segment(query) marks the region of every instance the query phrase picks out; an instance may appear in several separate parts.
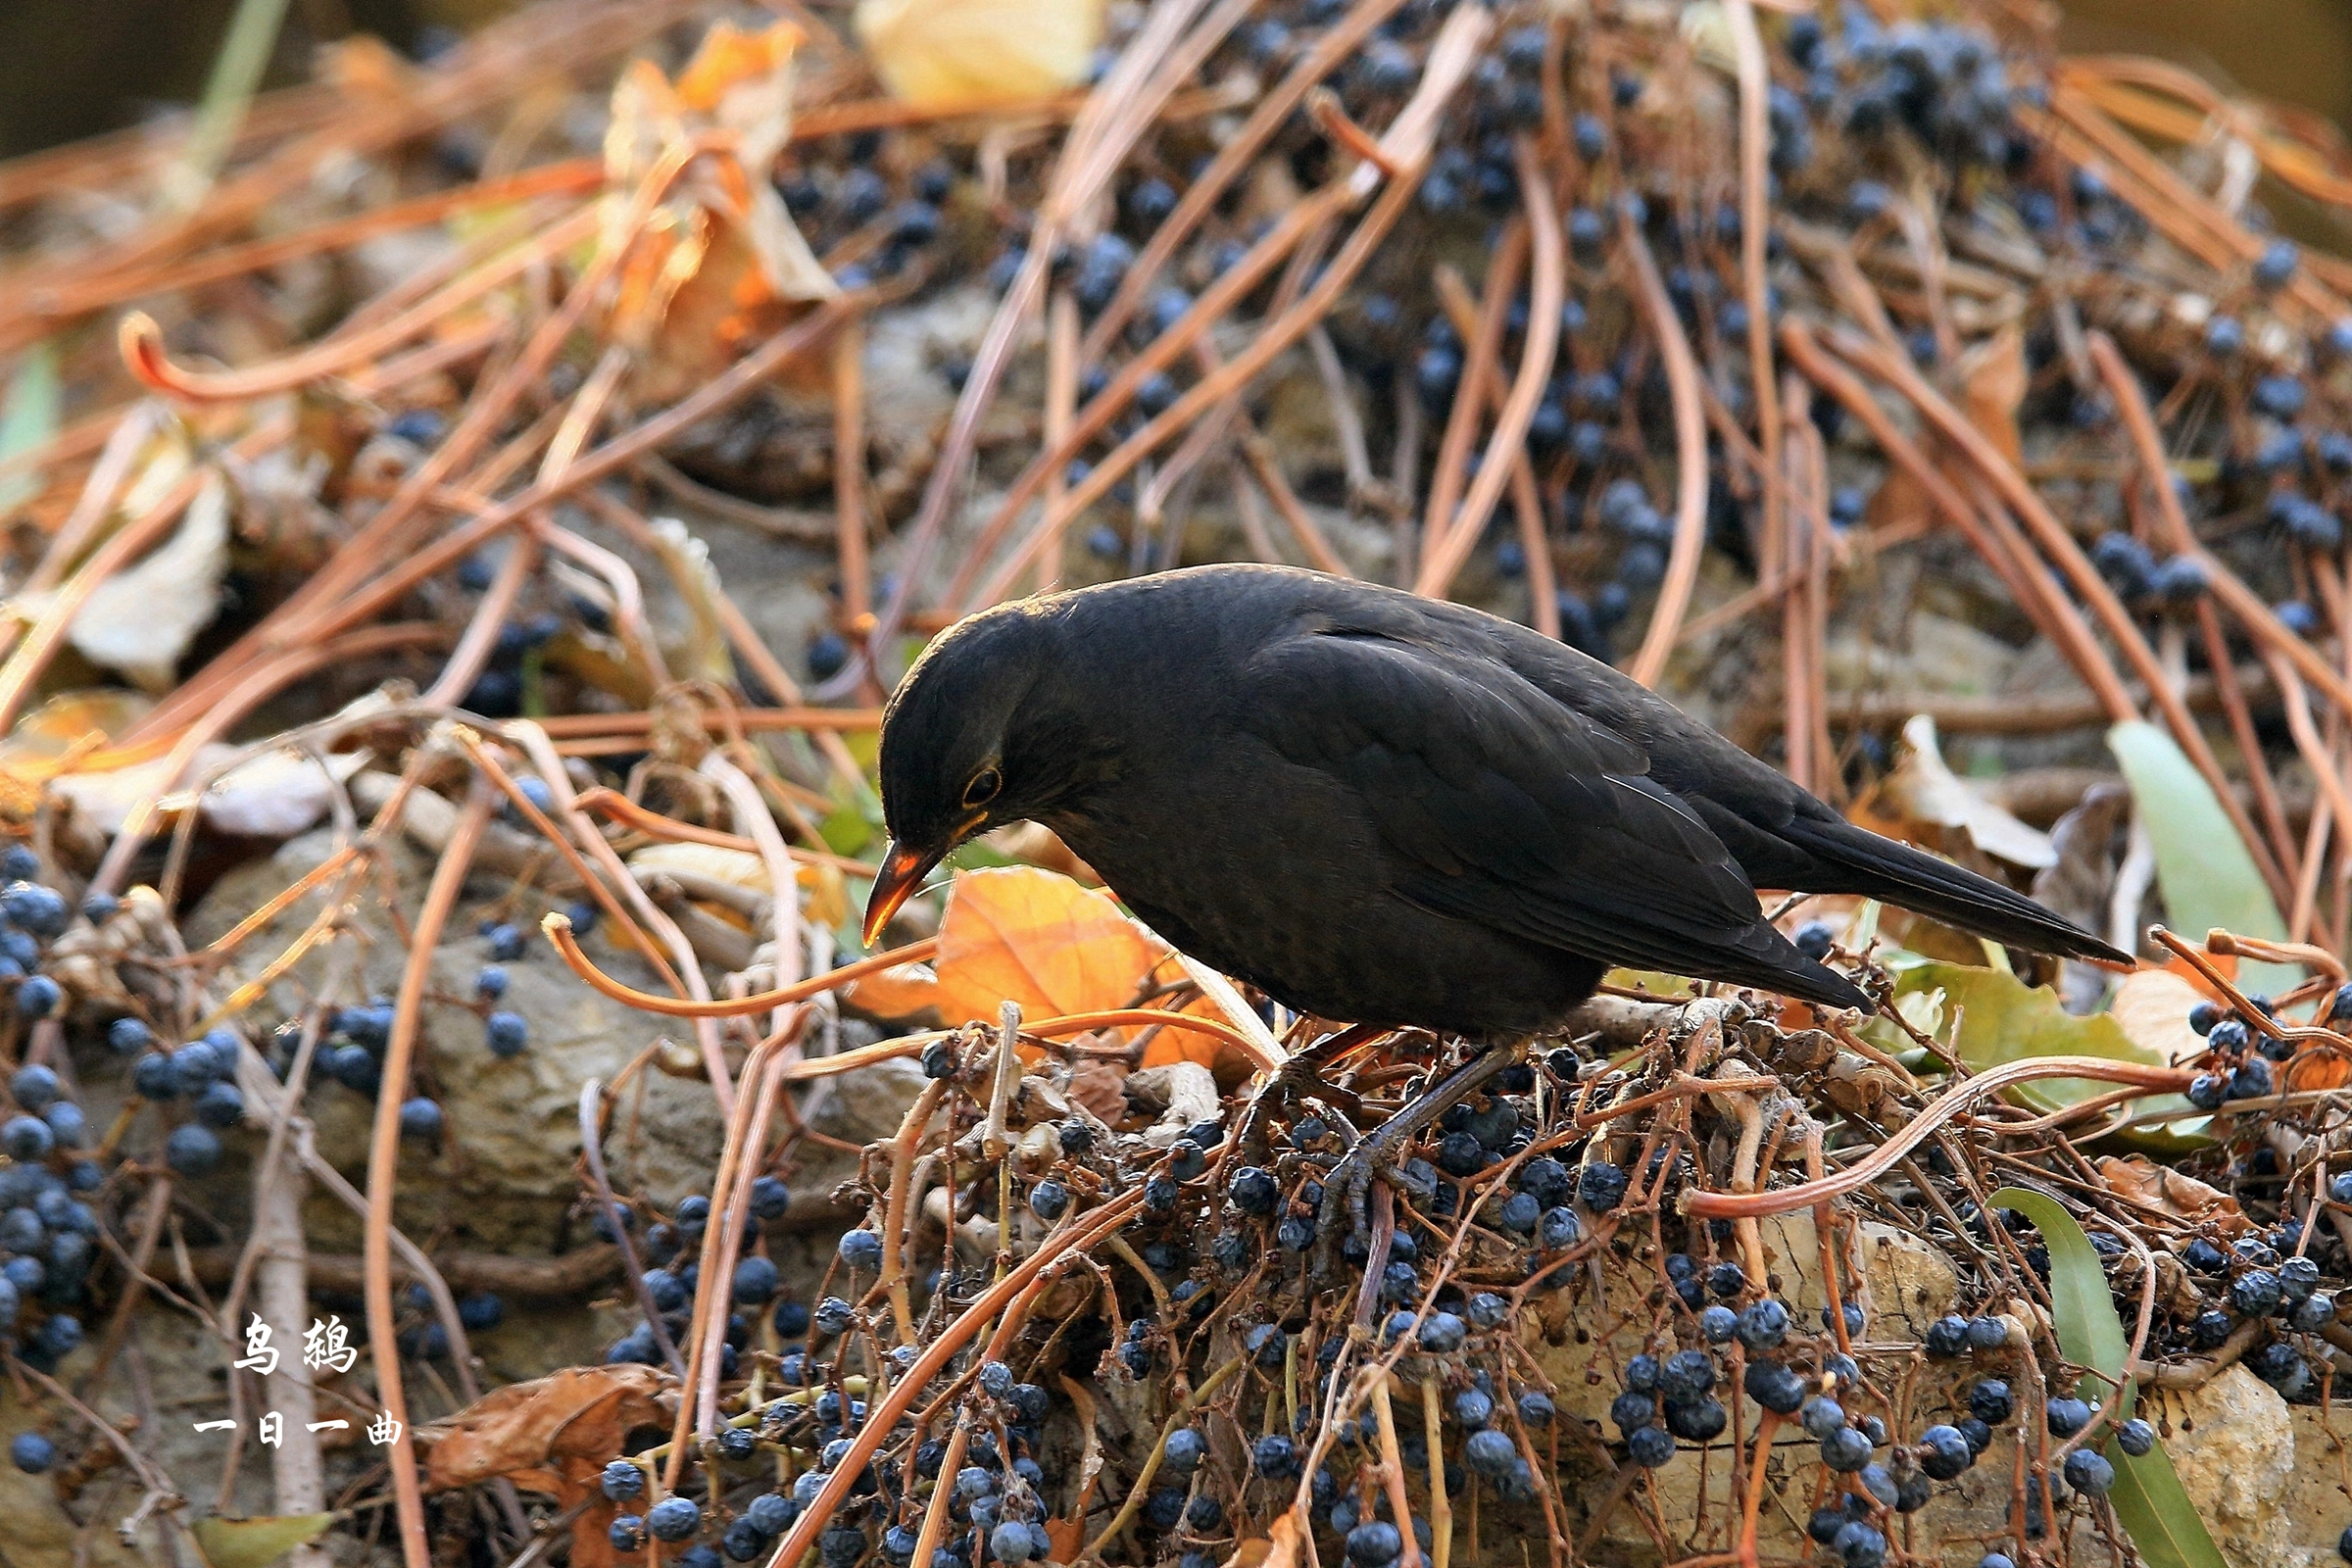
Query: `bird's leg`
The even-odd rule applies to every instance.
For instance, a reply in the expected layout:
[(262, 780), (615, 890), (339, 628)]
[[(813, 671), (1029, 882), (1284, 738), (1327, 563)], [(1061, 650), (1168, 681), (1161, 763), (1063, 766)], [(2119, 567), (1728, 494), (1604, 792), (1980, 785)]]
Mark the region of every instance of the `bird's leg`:
[(1246, 1163), (1264, 1164), (1270, 1152), (1266, 1124), (1273, 1108), (1300, 1091), (1330, 1092), (1319, 1076), (1321, 1068), (1386, 1031), (1381, 1026), (1358, 1024), (1334, 1032), (1288, 1058), (1253, 1094), (1241, 1118), (1236, 1146)]
[(1429, 1088), (1376, 1129), (1366, 1133), (1327, 1178), (1318, 1221), (1323, 1264), (1328, 1264), (1328, 1250), (1339, 1233), (1339, 1220), (1346, 1217), (1350, 1234), (1361, 1234), (1366, 1228), (1365, 1200), (1372, 1179), (1394, 1167), (1397, 1153), (1447, 1112), (1517, 1059), (1516, 1048), (1488, 1048)]

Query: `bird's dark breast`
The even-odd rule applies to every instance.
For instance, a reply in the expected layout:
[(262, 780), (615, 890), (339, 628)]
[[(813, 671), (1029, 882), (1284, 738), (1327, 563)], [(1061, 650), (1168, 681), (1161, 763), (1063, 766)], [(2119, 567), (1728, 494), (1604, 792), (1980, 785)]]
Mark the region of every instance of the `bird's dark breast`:
[[(1291, 1009), (1338, 1021), (1425, 1027), (1483, 1040), (1513, 1040), (1545, 1030), (1592, 992), (1601, 964), (1411, 905), (1387, 885), (1383, 857), (1366, 813), (1344, 783), (1252, 747), (1247, 777), (1226, 769), (1166, 768), (1093, 795), (1083, 812), (1048, 820), (1142, 920), (1185, 953), (1257, 987)], [(1239, 812), (1217, 792), (1240, 792), (1257, 808)]]

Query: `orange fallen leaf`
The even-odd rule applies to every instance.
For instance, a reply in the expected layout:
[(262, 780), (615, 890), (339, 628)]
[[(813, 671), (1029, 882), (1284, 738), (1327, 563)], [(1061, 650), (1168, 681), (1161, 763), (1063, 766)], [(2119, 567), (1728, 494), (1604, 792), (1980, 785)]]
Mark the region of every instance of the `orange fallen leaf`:
[(757, 32), (746, 32), (723, 19), (711, 27), (676, 82), (677, 95), (684, 107), (704, 113), (717, 112), (727, 93), (749, 86), (760, 86), (789, 64), (803, 36), (800, 28), (788, 22), (778, 22)]
[(938, 1005), (939, 978), (931, 963), (909, 962), (894, 965), (856, 981), (846, 994), (848, 999), (862, 1010), (884, 1018), (907, 1018)]
[[(900, 966), (858, 983), (850, 996), (857, 1005), (886, 1016), (902, 1016), (934, 1007), (946, 1022), (994, 1021), (1004, 1001), (1015, 1002), (1029, 1019), (1106, 1010), (1130, 1006), (1152, 971), (1175, 957), (1170, 947), (1121, 911), (1113, 899), (1054, 872), (1018, 865), (957, 873), (940, 928), (938, 954), (927, 978), (916, 964)], [(1163, 1029), (1146, 1053), (1144, 1066), (1179, 1060), (1213, 1061), (1220, 1048), (1216, 1039)]]

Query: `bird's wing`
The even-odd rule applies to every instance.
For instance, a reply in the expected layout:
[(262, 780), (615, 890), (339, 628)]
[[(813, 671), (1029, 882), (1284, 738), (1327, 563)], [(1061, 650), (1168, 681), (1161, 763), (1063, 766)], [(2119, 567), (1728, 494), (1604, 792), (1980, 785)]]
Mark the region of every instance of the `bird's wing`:
[(1382, 846), (1396, 892), (1421, 907), (1612, 964), (1772, 986), (1850, 1004), (1851, 987), (1806, 958), (1761, 917), (1752, 886), (1726, 847), (1691, 809), (1644, 776), (1648, 760), (1640, 747), (1564, 707), (1495, 661), (1385, 633), (1339, 630), (1290, 635), (1259, 651), (1236, 694), (1252, 728), (1290, 761), (1340, 776), (1359, 794)]

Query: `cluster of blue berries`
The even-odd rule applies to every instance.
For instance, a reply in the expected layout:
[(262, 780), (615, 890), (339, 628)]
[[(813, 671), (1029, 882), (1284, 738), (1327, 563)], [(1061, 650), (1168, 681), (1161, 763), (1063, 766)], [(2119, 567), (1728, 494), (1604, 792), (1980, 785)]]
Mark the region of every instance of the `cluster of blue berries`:
[[(642, 1320), (606, 1350), (608, 1363), (662, 1364), (664, 1337), (672, 1348), (683, 1346), (703, 1278), (698, 1252), (711, 1217), (710, 1199), (697, 1194), (679, 1200), (669, 1219), (654, 1222), (633, 1245), (643, 1265), (644, 1299), (650, 1303), (663, 1333), (658, 1334), (653, 1319)], [(721, 1350), (721, 1376), (733, 1376), (737, 1355), (752, 1344), (764, 1311), (776, 1336), (785, 1341), (807, 1339), (813, 1324), (808, 1308), (782, 1293), (782, 1273), (769, 1257), (749, 1250), (735, 1260), (724, 1282), (729, 1317)], [(748, 1198), (752, 1230), (783, 1218), (793, 1202), (789, 1187), (772, 1173), (755, 1177)], [(817, 1334), (837, 1337), (847, 1325), (831, 1311), (831, 1298), (814, 1316)], [(785, 1381), (799, 1384), (809, 1357), (804, 1349), (786, 1355)], [(592, 1227), (601, 1240), (619, 1241), (602, 1210), (595, 1213)], [(624, 1205), (619, 1210), (624, 1227), (636, 1229), (637, 1211)]]

